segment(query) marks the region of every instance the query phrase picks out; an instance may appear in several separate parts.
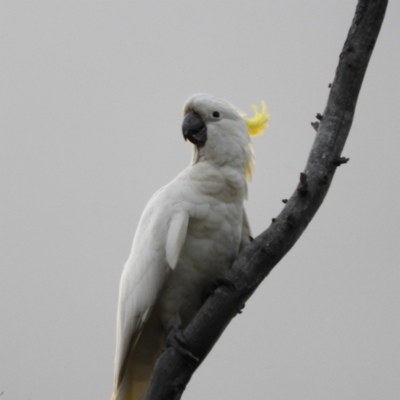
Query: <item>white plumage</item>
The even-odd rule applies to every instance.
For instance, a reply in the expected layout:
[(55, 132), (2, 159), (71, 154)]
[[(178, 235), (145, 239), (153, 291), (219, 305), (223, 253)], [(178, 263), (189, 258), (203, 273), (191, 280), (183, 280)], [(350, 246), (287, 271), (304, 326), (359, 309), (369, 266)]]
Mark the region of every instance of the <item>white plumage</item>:
[(233, 106), (226, 102), (205, 94), (197, 94), (187, 100), (184, 110), (185, 119), (183, 126), (184, 136), (195, 144), (192, 163), (171, 182), (157, 192), (148, 203), (141, 217), (134, 239), (131, 253), (123, 271), (120, 286), (117, 323), (117, 344), (115, 360), (115, 383), (113, 400), (143, 400), (156, 359), (165, 346), (165, 338), (172, 325), (183, 328), (187, 326), (201, 306), (203, 290), (216, 279), (225, 275), (241, 248), (249, 242), (249, 229), (243, 206), (243, 202), (247, 195), (246, 175), (252, 170), (253, 158), (246, 121)]

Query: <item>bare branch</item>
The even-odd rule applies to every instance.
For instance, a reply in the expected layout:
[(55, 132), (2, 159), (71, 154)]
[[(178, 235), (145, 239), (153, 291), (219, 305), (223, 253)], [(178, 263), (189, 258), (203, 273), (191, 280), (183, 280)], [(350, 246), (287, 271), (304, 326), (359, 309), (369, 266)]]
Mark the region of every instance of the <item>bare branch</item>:
[(220, 287), (206, 302), (195, 318), (183, 332), (185, 345), (200, 362), (195, 361), (173, 347), (169, 347), (158, 359), (147, 395), (146, 400), (175, 400), (180, 398), (193, 373), (204, 359), (231, 320), (243, 307), (245, 302), (273, 268), (291, 248), (304, 231), (322, 203), (338, 166), (348, 161), (341, 154), (352, 123), (358, 96), (368, 63), (382, 24), (387, 5), (387, 0), (359, 0), (351, 27), (341, 54), (324, 115), (316, 115), (319, 122), (318, 130), (305, 170), (301, 175), (299, 184), (280, 214), (273, 221), (269, 228), (260, 235), (243, 250), (233, 265), (227, 277), (233, 284)]

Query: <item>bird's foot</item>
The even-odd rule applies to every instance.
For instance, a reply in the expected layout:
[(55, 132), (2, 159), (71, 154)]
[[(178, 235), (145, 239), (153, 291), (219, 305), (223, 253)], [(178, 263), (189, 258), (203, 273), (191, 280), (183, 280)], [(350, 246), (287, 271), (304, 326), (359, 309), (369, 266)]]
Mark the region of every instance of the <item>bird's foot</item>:
[(176, 325), (172, 325), (169, 330), (166, 340), (167, 347), (173, 347), (181, 354), (189, 359), (198, 363), (200, 361), (198, 357), (194, 356), (190, 349), (189, 345), (187, 343), (182, 330), (180, 330)]
[(213, 295), (214, 293), (218, 288), (223, 286), (231, 288), (236, 289), (235, 285), (230, 279), (221, 277), (222, 278), (216, 278), (216, 279), (212, 281), (212, 283), (204, 288), (202, 297), (203, 303), (207, 300), (207, 298)]

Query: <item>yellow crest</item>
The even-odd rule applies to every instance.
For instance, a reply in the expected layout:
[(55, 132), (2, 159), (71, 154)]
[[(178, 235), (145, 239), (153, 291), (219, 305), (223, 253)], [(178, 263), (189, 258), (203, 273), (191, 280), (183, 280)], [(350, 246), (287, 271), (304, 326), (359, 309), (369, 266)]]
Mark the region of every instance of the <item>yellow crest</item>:
[(265, 103), (266, 102), (262, 101), (261, 106), (261, 113), (257, 106), (251, 103), (251, 106), (255, 112), (255, 116), (252, 118), (243, 118), (245, 122), (250, 136), (253, 137), (261, 135), (268, 125), (267, 123), (270, 117), (270, 116), (267, 112), (267, 108)]

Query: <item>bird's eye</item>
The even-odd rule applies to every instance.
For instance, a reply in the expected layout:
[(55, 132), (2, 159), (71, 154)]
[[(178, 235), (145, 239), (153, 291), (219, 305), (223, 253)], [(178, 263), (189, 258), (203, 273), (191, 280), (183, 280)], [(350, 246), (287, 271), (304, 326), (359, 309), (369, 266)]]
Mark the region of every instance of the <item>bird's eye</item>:
[(220, 117), (220, 113), (218, 111), (214, 111), (212, 114), (213, 117), (215, 118), (219, 118)]

